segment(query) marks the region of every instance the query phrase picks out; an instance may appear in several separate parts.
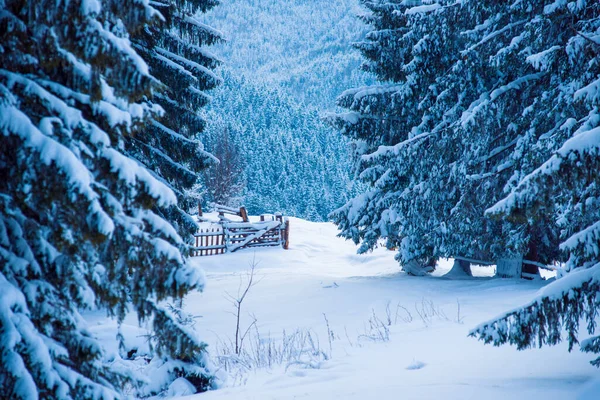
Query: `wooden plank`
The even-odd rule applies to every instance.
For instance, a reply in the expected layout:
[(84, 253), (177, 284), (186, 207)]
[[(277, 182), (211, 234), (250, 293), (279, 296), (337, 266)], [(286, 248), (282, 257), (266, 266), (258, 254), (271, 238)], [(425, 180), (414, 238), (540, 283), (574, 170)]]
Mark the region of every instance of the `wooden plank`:
[(216, 236), (220, 234), (221, 233), (215, 232), (203, 232), (201, 233), (197, 233), (193, 235), (196, 237), (203, 237)]
[(539, 268), (540, 268), (552, 271), (556, 271), (556, 267), (552, 265), (545, 265), (545, 264), (529, 260), (524, 259), (522, 264), (526, 264), (536, 266)]
[(261, 230), (266, 229), (273, 229), (278, 227), (282, 224), (278, 221), (274, 221), (258, 222), (253, 223), (247, 222), (233, 222), (231, 221), (224, 224), (224, 228), (229, 229), (257, 229)]
[(251, 227), (245, 228), (229, 227), (225, 227), (225, 230), (229, 232), (238, 233), (255, 233), (259, 231), (265, 231), (267, 232), (276, 231), (280, 229), (280, 225), (274, 225), (276, 226), (266, 224), (263, 226)]
[[(232, 236), (232, 241), (237, 241), (244, 240), (249, 237), (253, 237), (260, 232), (258, 232), (254, 234), (235, 234), (233, 238)], [(257, 237), (254, 238), (256, 239), (265, 238), (263, 239), (272, 240), (278, 240), (280, 236), (276, 235), (271, 235), (267, 236), (261, 235)]]
[[(198, 243), (197, 247), (199, 247), (203, 246), (203, 241), (202, 237), (197, 237), (198, 241)], [(198, 252), (199, 257), (203, 255), (203, 253), (200, 249)], [(204, 233), (204, 230), (201, 230), (201, 233)]]
[(197, 251), (214, 250), (224, 248), (224, 246), (222, 245), (215, 245), (211, 246), (195, 247), (193, 249)]
[(224, 205), (213, 203), (212, 204), (213, 208), (217, 210), (218, 211), (226, 211), (231, 214), (237, 214), (239, 213), (238, 209)]
[(253, 245), (260, 246), (276, 246), (274, 247), (281, 245), (277, 242), (273, 241), (271, 242), (252, 242), (248, 244), (251, 246), (255, 246)]
[(525, 279), (535, 280), (540, 279), (541, 279), (540, 275), (538, 274), (523, 272), (522, 271), (521, 277)]
[(259, 247), (279, 247), (279, 244), (275, 243), (276, 244), (264, 244), (256, 243), (254, 244), (250, 244), (244, 247), (252, 248)]
[[(210, 237), (210, 245), (211, 247), (214, 246), (215, 243), (214, 242), (215, 235), (214, 234), (214, 227), (212, 231), (213, 235), (211, 236)], [(211, 255), (215, 254), (214, 250), (212, 249), (211, 248), (210, 253)]]
[(520, 278), (522, 273), (522, 257), (516, 257), (514, 258), (503, 258), (498, 260), (497, 265), (497, 270), (496, 275), (500, 277), (509, 278)]

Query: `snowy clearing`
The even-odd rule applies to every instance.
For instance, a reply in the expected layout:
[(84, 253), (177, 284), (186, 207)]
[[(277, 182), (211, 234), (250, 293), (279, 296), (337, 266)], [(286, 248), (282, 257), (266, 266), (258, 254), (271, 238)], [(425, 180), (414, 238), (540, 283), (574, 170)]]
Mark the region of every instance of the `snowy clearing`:
[[(339, 399), (439, 399), (578, 399), (584, 390), (595, 399), (600, 387), (592, 387), (599, 371), (589, 364), (590, 356), (576, 350), (568, 354), (566, 344), (519, 352), (513, 347), (492, 347), (467, 336), (470, 329), (485, 321), (532, 299), (547, 282), (492, 278), (494, 267), (473, 268), (475, 278), (450, 279), (442, 277), (451, 269), (451, 261), (443, 261), (431, 277), (413, 277), (401, 272), (392, 252), (380, 247), (368, 255), (357, 255), (353, 243), (336, 237), (337, 229), (332, 223), (315, 223), (291, 217), (290, 248), (245, 249), (230, 254), (193, 258), (192, 262), (205, 270), (207, 285), (204, 292), (189, 294), (184, 303), (185, 311), (197, 316), (195, 327), (200, 337), (209, 344), (209, 350), (216, 363), (233, 365), (221, 389), (184, 398), (192, 400), (231, 399)], [(234, 350), (236, 319), (231, 299), (244, 289), (254, 259), (256, 266), (253, 286), (242, 304), (241, 335), (250, 327), (243, 346), (248, 353), (236, 367)], [(117, 354), (116, 324), (92, 312), (87, 315), (91, 330), (102, 339), (110, 353)], [(122, 328), (128, 348), (140, 347), (139, 354), (147, 353), (143, 329), (137, 327), (134, 317), (130, 316)], [(260, 363), (247, 358), (255, 355), (258, 342), (264, 355)], [(160, 371), (148, 376), (151, 382), (161, 377)], [(171, 394), (186, 393), (173, 386)]]
[[(476, 279), (452, 280), (440, 277), (449, 270), (451, 262), (441, 263), (433, 277), (415, 278), (400, 272), (393, 252), (379, 248), (371, 254), (359, 256), (353, 244), (336, 237), (336, 227), (332, 224), (291, 219), (291, 249), (246, 250), (221, 256), (195, 258), (193, 262), (205, 269), (208, 284), (204, 293), (193, 294), (186, 299), (186, 311), (203, 316), (195, 326), (202, 338), (209, 343), (212, 355), (236, 335), (234, 310), (226, 294), (236, 296), (241, 282), (245, 282), (252, 260), (256, 259), (256, 285), (252, 287), (242, 306), (242, 330), (252, 322), (251, 314), (255, 316), (261, 340), (280, 340), (285, 329), (288, 335), (296, 329), (310, 330), (318, 336), (319, 348), (332, 358), (324, 361), (277, 365), (230, 378), (223, 389), (190, 397), (198, 400), (221, 399), (331, 399), (333, 395), (341, 399), (433, 399), (443, 398), (450, 399), (573, 399), (599, 372), (587, 363), (591, 356), (575, 351), (568, 354), (566, 345), (520, 352), (511, 347), (494, 348), (467, 336), (469, 330), (478, 324), (531, 299), (546, 282), (488, 278), (494, 268), (475, 268)], [(390, 312), (389, 341), (370, 339), (365, 334), (373, 314), (387, 326), (386, 307), (389, 303)], [(431, 304), (443, 315), (419, 317), (424, 305)], [(330, 347), (324, 313), (334, 338)], [(246, 339), (249, 343), (257, 337), (253, 329)], [(412, 322), (406, 312), (397, 305), (405, 307), (412, 316)]]

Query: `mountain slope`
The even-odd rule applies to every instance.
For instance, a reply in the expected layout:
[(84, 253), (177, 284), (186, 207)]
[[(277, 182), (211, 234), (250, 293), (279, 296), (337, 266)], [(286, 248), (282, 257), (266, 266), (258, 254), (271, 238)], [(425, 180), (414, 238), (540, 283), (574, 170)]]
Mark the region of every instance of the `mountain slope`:
[(284, 88), (301, 102), (321, 108), (332, 108), (336, 97), (346, 88), (364, 84), (370, 79), (358, 69), (362, 61), (360, 54), (350, 44), (358, 40), (366, 32), (364, 24), (356, 17), (363, 11), (356, 0), (340, 0), (333, 2), (322, 0), (291, 0), (287, 1), (273, 0), (232, 0), (224, 3), (204, 18), (208, 23), (219, 28), (225, 35), (227, 42), (214, 50), (235, 73)]
[(210, 122), (201, 139), (208, 150), (222, 147), (222, 136), (226, 131), (228, 144), (243, 162), (239, 176), (234, 178), (236, 188), (229, 197), (208, 188), (205, 200), (217, 201), (230, 197), (229, 204), (245, 203), (253, 213), (282, 211), (289, 215), (320, 221), (327, 219), (330, 212), (343, 204), (357, 190), (352, 183), (352, 150), (347, 140), (321, 121), (323, 111), (335, 108), (335, 99), (345, 88), (369, 83), (369, 76), (360, 71), (361, 57), (350, 45), (360, 39), (366, 29), (357, 16), (361, 11), (357, 0), (343, 0), (332, 3), (321, 0), (307, 2), (298, 0), (283, 1), (230, 0), (202, 17), (206, 23), (221, 30), (228, 41), (212, 49), (225, 62), (221, 74), (226, 84), (212, 92), (213, 102), (206, 110), (205, 119)]

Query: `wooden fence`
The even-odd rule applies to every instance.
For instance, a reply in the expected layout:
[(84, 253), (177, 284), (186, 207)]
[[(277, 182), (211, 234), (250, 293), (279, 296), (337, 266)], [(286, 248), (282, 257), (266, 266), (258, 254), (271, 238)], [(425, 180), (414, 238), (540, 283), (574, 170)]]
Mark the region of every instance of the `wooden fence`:
[(510, 278), (539, 279), (540, 276), (539, 269), (544, 269), (552, 271), (557, 270), (554, 266), (542, 264), (538, 262), (525, 259), (521, 257), (515, 258), (505, 258), (494, 261), (479, 260), (460, 256), (454, 256), (455, 260), (459, 262), (461, 267), (470, 271), (470, 264), (472, 263), (478, 265), (496, 265), (496, 276), (506, 278)]
[(205, 256), (223, 254), (225, 253), (226, 249), (225, 233), (222, 227), (200, 229), (195, 235), (195, 248), (192, 249), (192, 256)]
[[(281, 246), (287, 250), (289, 245), (289, 220), (280, 214), (270, 215), (261, 215), (260, 222), (250, 223), (245, 209), (241, 208), (239, 212), (228, 207), (218, 206), (219, 222), (214, 222), (205, 228), (201, 228), (195, 235), (195, 245), (192, 249), (192, 256), (206, 256), (223, 254), (227, 252), (234, 252), (243, 248), (270, 247)], [(233, 214), (242, 218), (241, 222), (233, 221), (227, 218), (225, 214)]]

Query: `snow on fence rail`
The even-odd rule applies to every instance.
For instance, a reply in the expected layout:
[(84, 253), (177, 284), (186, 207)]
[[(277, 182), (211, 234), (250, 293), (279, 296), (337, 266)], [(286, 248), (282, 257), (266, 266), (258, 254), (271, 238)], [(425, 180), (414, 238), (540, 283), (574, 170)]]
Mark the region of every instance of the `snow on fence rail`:
[[(195, 235), (195, 245), (192, 249), (192, 256), (206, 256), (223, 254), (227, 252), (234, 252), (242, 248), (282, 246), (285, 250), (289, 247), (289, 220), (278, 213), (274, 215), (260, 215), (260, 222), (250, 222), (245, 208), (241, 207), (239, 211), (231, 208), (217, 205), (216, 209), (219, 214), (219, 221), (210, 223), (206, 228), (200, 228)], [(225, 214), (236, 215), (242, 218), (242, 222), (231, 221)], [(202, 211), (199, 207), (199, 216), (202, 222)]]

